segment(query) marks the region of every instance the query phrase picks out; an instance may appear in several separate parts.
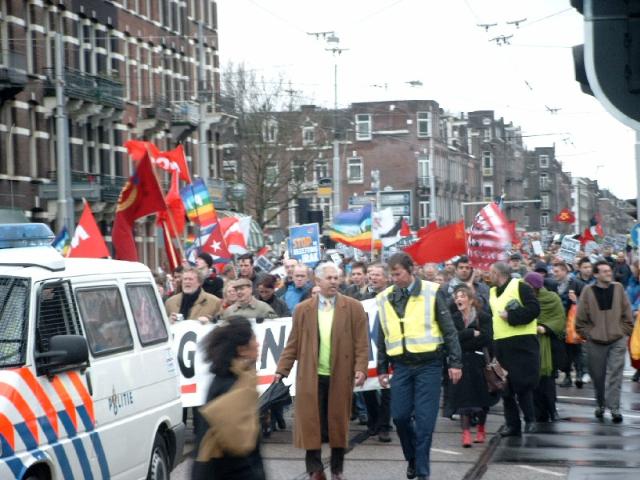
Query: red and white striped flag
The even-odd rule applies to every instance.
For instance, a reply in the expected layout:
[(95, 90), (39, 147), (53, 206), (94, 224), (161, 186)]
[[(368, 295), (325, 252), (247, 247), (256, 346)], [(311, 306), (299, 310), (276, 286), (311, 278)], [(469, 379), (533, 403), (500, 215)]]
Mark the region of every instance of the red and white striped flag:
[(496, 203), (491, 202), (482, 209), (476, 216), (472, 225), (468, 239), (468, 255), (471, 265), (475, 268), (482, 270), (488, 270), (495, 262), (508, 260), (507, 251), (511, 242), (511, 237), (508, 220), (500, 208)]

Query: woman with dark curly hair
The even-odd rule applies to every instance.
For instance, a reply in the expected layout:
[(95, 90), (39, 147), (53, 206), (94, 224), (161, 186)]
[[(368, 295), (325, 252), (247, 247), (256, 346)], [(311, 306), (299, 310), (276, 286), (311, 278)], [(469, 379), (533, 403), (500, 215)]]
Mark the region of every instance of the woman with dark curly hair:
[[(494, 398), (489, 394), (484, 376), (485, 360), (481, 352), (486, 348), (491, 350), (492, 336), (492, 324), (491, 317), (482, 309), (482, 305), (471, 288), (463, 284), (456, 287), (453, 293), (454, 301), (458, 311), (451, 316), (458, 332), (458, 336), (463, 355), (463, 371), (462, 380), (456, 384), (450, 383), (450, 400), (455, 411), (460, 415), (462, 427), (462, 445), (466, 448), (471, 447), (472, 443), (484, 443), (486, 439), (485, 423), (489, 407), (497, 402), (497, 397)], [(477, 434), (474, 441), (470, 430), (473, 417), (477, 421)]]
[(221, 323), (202, 340), (201, 347), (206, 361), (211, 363), (211, 371), (215, 376), (207, 395), (207, 402), (200, 410), (209, 427), (204, 435), (197, 439), (198, 455), (191, 474), (194, 480), (215, 478), (220, 479), (264, 480), (265, 476), (258, 442), (259, 434), (255, 364), (258, 356), (258, 344), (250, 322), (242, 317), (230, 317)]

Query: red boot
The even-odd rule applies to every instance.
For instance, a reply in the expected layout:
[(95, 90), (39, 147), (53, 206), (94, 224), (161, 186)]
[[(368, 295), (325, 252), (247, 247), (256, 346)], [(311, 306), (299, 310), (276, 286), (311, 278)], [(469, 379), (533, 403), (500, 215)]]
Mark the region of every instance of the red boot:
[(478, 425), (476, 438), (474, 442), (475, 443), (484, 443), (486, 439), (485, 425)]
[(462, 446), (465, 448), (470, 448), (472, 445), (472, 438), (471, 433), (469, 429), (465, 429), (462, 433)]

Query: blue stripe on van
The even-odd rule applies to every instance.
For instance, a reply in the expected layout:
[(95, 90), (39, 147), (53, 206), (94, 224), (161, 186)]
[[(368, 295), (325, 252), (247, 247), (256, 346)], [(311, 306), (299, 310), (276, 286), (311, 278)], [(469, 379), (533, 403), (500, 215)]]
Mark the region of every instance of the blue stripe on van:
[(63, 446), (60, 444), (47, 416), (43, 416), (38, 418), (39, 423), (49, 443), (53, 449), (59, 466), (63, 473), (64, 479), (73, 477), (69, 461)]
[(85, 407), (83, 406), (78, 406), (77, 409), (79, 415), (82, 420), (86, 430), (91, 433), (89, 434), (95, 453), (96, 453), (103, 480), (108, 480), (110, 477), (109, 467), (99, 434), (94, 431), (94, 426)]
[(71, 439), (72, 443), (77, 455), (83, 474), (84, 480), (93, 480), (93, 476), (88, 457), (81, 439), (77, 438), (77, 432), (69, 416), (66, 411), (59, 411), (58, 415), (68, 434)]
[(14, 452), (6, 440), (3, 435), (0, 434), (0, 445), (2, 449), (2, 456), (3, 460), (10, 469), (14, 476), (14, 478), (18, 478), (25, 469), (24, 465), (20, 459), (14, 456)]
[[(54, 439), (52, 446), (62, 473), (65, 480), (69, 479), (73, 480), (73, 473), (66, 454), (63, 447), (55, 438), (55, 434), (52, 429), (48, 435), (47, 428), (42, 428), (51, 444), (49, 436), (52, 434)], [(35, 441), (31, 432), (24, 422), (15, 425), (16, 432), (19, 434), (27, 450), (34, 451), (33, 454), (37, 459), (39, 455), (43, 455), (41, 451), (37, 449), (38, 446)], [(49, 420), (45, 417), (40, 417), (39, 419), (41, 426), (46, 420), (47, 424)]]

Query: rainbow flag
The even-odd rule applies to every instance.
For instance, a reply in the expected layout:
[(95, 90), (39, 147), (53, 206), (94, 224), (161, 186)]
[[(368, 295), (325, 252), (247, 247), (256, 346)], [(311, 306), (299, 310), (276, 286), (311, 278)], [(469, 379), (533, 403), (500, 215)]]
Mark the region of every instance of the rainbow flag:
[[(329, 234), (331, 239), (336, 242), (345, 244), (364, 251), (370, 251), (372, 246), (372, 209), (371, 205), (366, 205), (362, 209), (345, 211), (338, 214), (331, 225)], [(377, 239), (374, 246), (378, 250), (381, 246), (381, 242)]]
[(201, 227), (205, 227), (213, 224), (217, 222), (217, 215), (206, 185), (202, 179), (195, 179), (193, 183), (184, 187), (180, 191), (180, 195), (184, 204), (187, 215), (190, 221), (194, 222)]
[(66, 226), (65, 226), (60, 233), (56, 236), (51, 245), (59, 252), (60, 252), (62, 256), (66, 257), (70, 249), (71, 245), (71, 239), (70, 235)]

